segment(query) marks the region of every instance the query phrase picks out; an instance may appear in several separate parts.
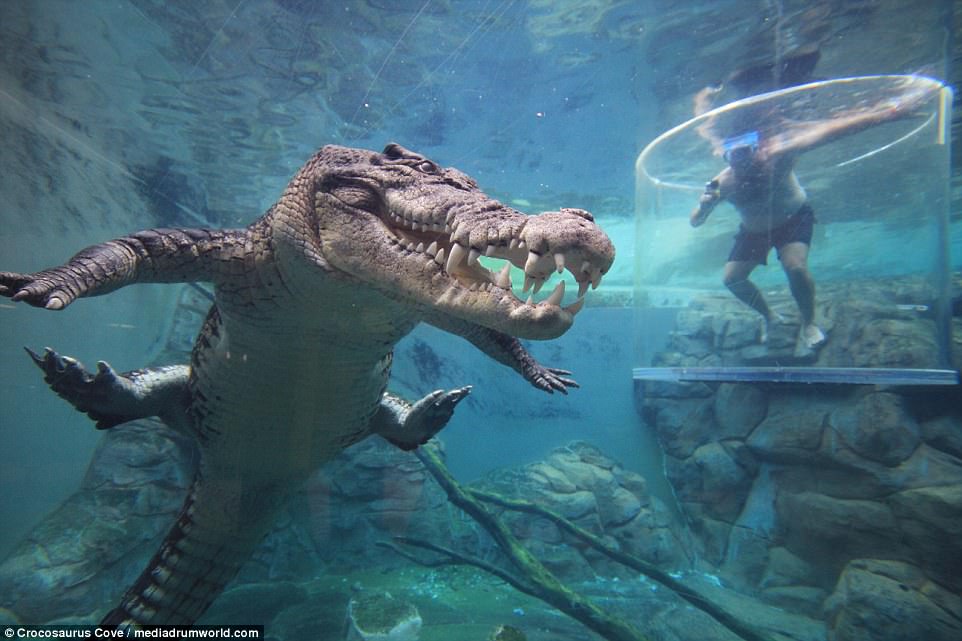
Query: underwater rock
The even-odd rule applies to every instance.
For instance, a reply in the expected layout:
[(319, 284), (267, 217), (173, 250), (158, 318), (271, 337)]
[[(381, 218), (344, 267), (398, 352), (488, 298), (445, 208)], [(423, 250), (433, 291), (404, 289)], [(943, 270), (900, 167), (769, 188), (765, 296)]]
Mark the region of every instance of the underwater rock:
[(370, 438), (352, 446), (316, 474), (305, 486), (300, 508), (306, 519), (314, 546), (322, 561), (339, 565), (369, 565), (373, 563), (399, 564), (406, 562), (392, 551), (378, 547), (376, 543), (400, 535), (436, 541), (452, 541), (469, 527), (450, 518), (446, 496), (436, 484), (428, 480), (427, 472), (412, 453), (402, 451), (380, 438)]
[(711, 439), (706, 429), (713, 424), (713, 403), (709, 400), (692, 400), (670, 401), (663, 399), (656, 399), (648, 403), (647, 407), (654, 412), (654, 425), (660, 441), (666, 453), (679, 458), (685, 458), (691, 455), (698, 446)]
[(753, 454), (760, 460), (776, 463), (795, 464), (811, 463), (814, 459), (822, 438), (826, 414), (820, 409), (811, 409), (793, 408), (786, 412), (770, 413), (767, 417), (752, 433), (746, 441)]
[(721, 443), (714, 442), (698, 447), (688, 460), (696, 469), (691, 472), (700, 482), (699, 499), (707, 504), (710, 513), (722, 519), (729, 518), (733, 519), (739, 512), (750, 487), (752, 478), (745, 468), (737, 463), (727, 449)]
[(17, 617), (14, 613), (9, 610), (5, 608), (0, 608), (0, 625), (17, 625), (21, 624)]
[(301, 585), (287, 581), (273, 581), (262, 583), (248, 583), (234, 586), (225, 591), (208, 610), (198, 622), (202, 625), (227, 625), (236, 624), (267, 625), (282, 611), (305, 601), (308, 597), (307, 590)]
[(938, 350), (935, 341), (935, 328), (931, 322), (921, 322), (915, 319), (909, 320), (883, 318), (868, 321), (855, 336), (852, 345), (852, 365), (858, 367), (884, 367), (927, 368), (938, 362)]
[(901, 398), (894, 394), (881, 392), (864, 395), (853, 405), (842, 405), (828, 417), (830, 425), (853, 451), (865, 458), (889, 466), (897, 465), (912, 454), (920, 442), (919, 428), (916, 422), (905, 410)]
[(363, 593), (351, 599), (347, 609), (348, 631), (345, 641), (418, 641), (422, 622), (420, 615), (413, 604), (395, 598), (389, 593)]
[(888, 502), (897, 520), (903, 543), (911, 552), (911, 558), (934, 580), (957, 591), (962, 591), (962, 481), (949, 485), (940, 485), (934, 478), (932, 485), (898, 492), (889, 497)]
[(785, 586), (768, 588), (761, 591), (761, 597), (767, 602), (790, 611), (814, 617), (818, 616), (822, 610), (822, 604), (828, 595), (827, 591), (821, 588), (812, 586)]
[(816, 566), (797, 556), (783, 546), (769, 549), (767, 566), (758, 584), (761, 589), (761, 595), (767, 601), (792, 611), (819, 617), (825, 599), (829, 592), (821, 585), (827, 577), (821, 576)]
[(499, 625), (492, 633), (488, 639), (488, 641), (527, 641), (527, 636), (520, 630), (512, 626), (506, 625)]
[(920, 423), (921, 436), (926, 444), (962, 460), (962, 432), (959, 428), (958, 421), (948, 416), (941, 416), (931, 420)]
[(818, 583), (815, 566), (796, 555), (786, 548), (780, 546), (769, 549), (767, 567), (760, 583), (760, 587), (767, 588), (774, 588), (801, 585), (814, 585)]
[(760, 324), (758, 316), (746, 314), (731, 315), (726, 318), (716, 318), (713, 324), (713, 331), (716, 349), (727, 350), (737, 350), (747, 346), (757, 344), (759, 336)]
[(344, 608), (347, 604), (347, 597), (333, 600), (332, 595), (325, 595), (325, 598), (312, 598), (285, 609), (279, 613), (265, 630), (266, 638), (278, 641), (309, 639), (323, 641), (339, 641), (344, 638), (345, 622)]
[(0, 565), (0, 607), (10, 608), (23, 621), (39, 623), (82, 613), (96, 614), (110, 602), (119, 597), (121, 592), (138, 574), (137, 567), (145, 563), (177, 514), (192, 476), (189, 464), (192, 443), (156, 421), (144, 420), (125, 425), (124, 429), (108, 431), (99, 445), (79, 491), (37, 525)]
[[(623, 468), (595, 447), (585, 442), (574, 442), (551, 451), (544, 461), (517, 468), (494, 470), (473, 486), (507, 496), (533, 500), (543, 507), (556, 512), (620, 548), (648, 561), (669, 569), (688, 563), (682, 526), (662, 502), (648, 494), (646, 482), (642, 477)], [(545, 520), (503, 511), (501, 515), (525, 546), (564, 580), (592, 579), (595, 573), (620, 572), (607, 559), (584, 547), (582, 542), (561, 534), (557, 527)]]
[(786, 546), (793, 552), (810, 562), (836, 566), (836, 572), (853, 556), (863, 553), (883, 555), (899, 548), (900, 535), (895, 517), (890, 508), (883, 503), (875, 501), (838, 499), (815, 492), (790, 493), (780, 492), (776, 501), (776, 509), (781, 523), (792, 523), (793, 530), (785, 534)]
[(600, 493), (605, 494), (609, 493), (617, 487), (617, 483), (611, 470), (614, 466), (614, 462), (604, 456), (595, 448), (583, 442), (575, 442), (566, 447), (558, 448), (549, 454), (546, 462), (560, 472), (575, 486), (596, 494)]
[(538, 496), (544, 504), (552, 505), (557, 512), (569, 520), (576, 520), (588, 518), (598, 513), (598, 505), (595, 495), (584, 489), (566, 494), (554, 494), (544, 491), (540, 492)]
[(768, 410), (768, 399), (766, 394), (758, 387), (754, 385), (723, 383), (718, 388), (714, 397), (714, 415), (718, 423), (720, 430), (715, 433), (717, 438), (746, 438), (759, 424), (765, 417)]
[(546, 463), (534, 463), (529, 466), (527, 470), (529, 475), (542, 481), (553, 491), (557, 493), (564, 494), (575, 493), (577, 490), (577, 485), (568, 479), (563, 472), (552, 466)]
[(235, 581), (240, 583), (278, 581), (307, 578), (314, 574), (315, 569), (322, 566), (317, 547), (311, 536), (310, 523), (299, 494), (277, 517), (274, 527), (252, 554), (250, 558), (242, 567)]
[(599, 514), (602, 524), (606, 529), (625, 525), (637, 516), (641, 510), (641, 501), (635, 494), (623, 487), (617, 487), (599, 503)]
[(651, 497), (651, 509), (643, 509), (629, 522), (613, 530), (613, 536), (620, 548), (626, 552), (663, 568), (674, 568), (682, 566), (688, 559), (687, 547), (679, 543), (686, 540), (686, 536), (673, 514), (657, 497)]
[[(700, 560), (712, 565), (727, 584), (754, 593), (771, 604), (809, 615), (816, 613), (848, 563), (859, 558), (897, 558), (911, 564), (929, 580), (951, 591), (962, 592), (962, 421), (951, 389), (923, 394), (909, 390), (860, 386), (807, 386), (722, 383), (715, 385), (646, 384), (637, 399), (639, 412), (663, 448), (666, 474), (686, 519)], [(927, 302), (932, 294), (918, 278), (873, 282), (827, 283), (820, 287), (818, 317), (830, 338), (813, 363), (818, 366), (935, 367), (932, 318), (916, 306)], [(747, 343), (750, 327), (735, 317), (746, 312), (739, 302), (718, 295), (695, 299), (681, 315), (665, 350), (652, 357), (657, 366), (746, 365), (749, 351), (776, 357), (797, 329), (790, 297), (778, 291), (769, 299), (791, 321), (777, 325), (765, 346)], [(962, 323), (956, 323), (954, 344), (962, 346)]]
[(898, 561), (859, 559), (850, 562), (842, 572), (835, 590), (825, 605), (828, 641), (903, 641), (907, 639), (923, 639), (927, 641), (954, 641), (962, 637), (962, 598), (931, 582), (914, 566)]
[[(674, 489), (676, 497), (684, 504), (686, 510), (697, 510), (699, 517), (722, 522), (730, 527), (740, 513), (752, 484), (752, 475), (746, 468), (735, 461), (728, 449), (718, 443), (709, 443), (700, 447), (689, 457), (680, 459), (670, 456), (665, 456), (665, 468), (667, 477)], [(719, 543), (720, 549), (724, 549), (725, 543)]]

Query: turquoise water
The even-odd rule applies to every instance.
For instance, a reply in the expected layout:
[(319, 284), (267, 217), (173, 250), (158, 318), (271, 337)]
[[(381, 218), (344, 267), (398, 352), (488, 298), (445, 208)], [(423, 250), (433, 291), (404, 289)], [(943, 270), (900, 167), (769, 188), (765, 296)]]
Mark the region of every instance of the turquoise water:
[[(686, 215), (699, 191), (646, 205), (635, 175), (638, 155), (658, 135), (691, 118), (694, 94), (741, 70), (817, 49), (821, 55), (810, 79), (917, 73), (953, 85), (953, 3), (892, 0), (868, 4), (793, 2), (551, 2), (540, 0), (345, 2), (241, 0), (7, 3), (0, 8), (0, 269), (27, 273), (58, 263), (91, 244), (150, 227), (242, 227), (264, 213), (310, 154), (325, 143), (379, 150), (391, 140), (472, 176), (486, 194), (528, 214), (569, 207), (589, 209), (616, 246), (617, 260), (568, 333), (553, 341), (524, 343), (540, 362), (573, 371), (581, 387), (566, 395), (541, 393), (460, 338), (420, 326), (396, 348), (391, 388), (413, 399), (436, 389), (471, 384), (474, 390), (441, 434), (447, 465), (458, 481), (545, 505), (681, 581), (772, 639), (958, 638), (962, 447), (957, 386), (945, 390), (686, 383), (635, 385), (634, 366), (785, 365), (797, 331), (794, 305), (777, 264), (756, 276), (787, 322), (772, 334), (764, 355), (757, 349), (757, 322), (720, 284), (735, 215), (701, 236), (662, 234), (661, 219)], [(184, 361), (209, 302), (199, 291), (179, 284), (134, 286), (51, 313), (0, 299), (0, 623), (96, 622), (133, 582), (171, 524), (196, 464), (196, 450), (152, 424), (106, 435), (50, 392), (22, 348), (51, 346), (92, 366), (103, 359), (120, 371)], [(473, 566), (425, 568), (378, 544), (400, 535), (430, 540), (515, 572), (480, 526), (449, 502), (416, 460), (370, 439), (312, 479), (207, 618), (213, 623), (263, 623), (268, 637), (341, 639), (348, 600), (359, 594), (387, 591), (419, 608), (422, 639), (487, 640), (499, 624), (515, 626), (531, 639), (600, 639), (602, 634)], [(822, 169), (849, 151), (831, 147), (808, 159), (803, 179), (820, 216), (811, 257), (828, 344), (809, 365), (956, 369), (961, 321), (947, 307), (958, 295), (962, 236), (948, 186), (951, 110), (945, 110), (942, 143), (927, 129), (923, 150), (903, 146), (832, 173)], [(737, 638), (736, 634), (640, 571), (614, 562), (541, 517), (502, 515), (514, 534), (566, 584), (652, 639)], [(679, 153), (670, 160), (696, 175), (711, 163)], [(894, 627), (881, 624), (886, 609), (905, 613)]]

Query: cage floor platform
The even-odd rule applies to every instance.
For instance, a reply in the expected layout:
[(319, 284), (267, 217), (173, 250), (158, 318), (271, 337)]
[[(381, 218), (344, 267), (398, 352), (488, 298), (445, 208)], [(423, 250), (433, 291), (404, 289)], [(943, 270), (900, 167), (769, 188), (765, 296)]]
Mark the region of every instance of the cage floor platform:
[(954, 385), (959, 384), (959, 374), (956, 370), (940, 369), (876, 368), (783, 367), (771, 366), (767, 367), (654, 367), (633, 369), (633, 380), (642, 380), (676, 382), (753, 382), (876, 385), (913, 385), (917, 386)]

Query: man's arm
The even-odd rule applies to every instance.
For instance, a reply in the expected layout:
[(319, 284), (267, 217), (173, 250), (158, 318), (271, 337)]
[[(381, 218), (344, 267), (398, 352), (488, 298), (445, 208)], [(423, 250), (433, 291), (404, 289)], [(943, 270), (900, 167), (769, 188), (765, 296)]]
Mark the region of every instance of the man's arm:
[(706, 184), (705, 189), (699, 199), (699, 204), (692, 210), (689, 220), (692, 227), (698, 227), (704, 223), (717, 205), (723, 198), (721, 190), (721, 173)]
[(775, 136), (768, 150), (769, 154), (798, 154), (839, 139), (865, 130), (878, 125), (910, 117), (917, 114), (919, 109), (931, 96), (930, 91), (916, 91), (894, 99), (883, 101), (868, 109), (839, 116), (828, 120), (800, 123)]

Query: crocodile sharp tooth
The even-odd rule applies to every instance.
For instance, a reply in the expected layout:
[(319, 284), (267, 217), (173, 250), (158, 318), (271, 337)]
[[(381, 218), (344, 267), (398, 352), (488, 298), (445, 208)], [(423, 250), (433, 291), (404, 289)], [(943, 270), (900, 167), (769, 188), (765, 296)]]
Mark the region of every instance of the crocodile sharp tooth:
[(449, 274), (464, 261), (467, 255), (467, 252), (464, 247), (457, 243), (454, 243), (451, 247), (445, 269)]
[(525, 293), (531, 288), (534, 283), (534, 279), (526, 273), (524, 277), (524, 282), (522, 292)]
[(565, 287), (565, 281), (563, 280), (558, 283), (558, 284), (545, 302), (550, 305), (559, 306), (561, 302), (564, 295)]
[(484, 255), (488, 257), (492, 256), (495, 252), (497, 248), (496, 245), (492, 244), (488, 244), (485, 249)]
[(481, 254), (478, 250), (472, 247), (469, 252), (467, 262), (468, 266), (472, 266), (476, 265)]
[(564, 310), (572, 315), (576, 314), (584, 307), (585, 301), (584, 297), (579, 297), (577, 301), (569, 306), (564, 308)]
[(438, 249), (437, 242), (433, 241), (426, 249), (426, 253), (433, 257), (437, 254)]
[(534, 252), (529, 252), (527, 258), (524, 268), (525, 273), (533, 275), (535, 274), (535, 268), (540, 256)]
[(415, 250), (419, 253), (424, 253), (425, 249), (423, 242), (419, 242), (416, 247)]
[(588, 290), (590, 284), (590, 280), (579, 281), (578, 297), (579, 299), (584, 297)]
[(563, 253), (554, 253), (554, 260), (557, 272), (562, 273), (565, 267), (565, 257)]
[(423, 232), (427, 232), (433, 228), (433, 224), (423, 223), (420, 226), (420, 231)]
[(473, 282), (470, 287), (470, 291), (478, 291), (478, 289), (479, 287), (477, 282)]
[(519, 240), (517, 247), (519, 249), (524, 249), (526, 246), (525, 241), (523, 240)]
[(585, 273), (586, 274), (590, 274), (591, 272), (592, 267), (590, 262), (586, 261), (584, 261), (581, 267), (581, 272)]
[(445, 258), (445, 249), (441, 248), (434, 257), (434, 261), (439, 265), (444, 265), (445, 263), (444, 256)]
[(513, 250), (517, 248), (520, 241), (516, 238), (512, 238), (509, 244), (509, 250)]
[(504, 267), (500, 271), (497, 276), (495, 283), (498, 287), (505, 289), (511, 288), (510, 267), (510, 263), (505, 263)]
[(151, 573), (154, 578), (156, 584), (161, 585), (167, 583), (170, 579), (170, 570), (164, 566), (160, 565), (152, 569)]
[(415, 251), (416, 247), (415, 243), (412, 241), (407, 244), (406, 249), (411, 252)]
[(602, 280), (602, 275), (599, 269), (592, 277), (592, 289), (596, 289), (600, 284)]
[(535, 280), (534, 287), (532, 293), (533, 294), (537, 294), (541, 289), (545, 283), (547, 281), (544, 279), (538, 279), (540, 280)]

